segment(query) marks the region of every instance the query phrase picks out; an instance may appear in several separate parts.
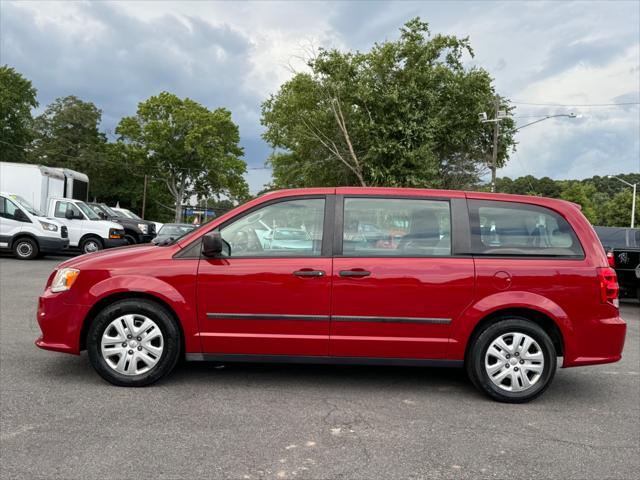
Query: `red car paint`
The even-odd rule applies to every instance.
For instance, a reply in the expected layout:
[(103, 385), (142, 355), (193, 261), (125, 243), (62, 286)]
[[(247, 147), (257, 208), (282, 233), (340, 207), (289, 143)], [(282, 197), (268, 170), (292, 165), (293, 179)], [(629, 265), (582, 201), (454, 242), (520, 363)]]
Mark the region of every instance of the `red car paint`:
[[(35, 342), (40, 348), (77, 354), (82, 350), (87, 325), (102, 306), (122, 296), (146, 296), (161, 301), (173, 311), (184, 333), (184, 350), (192, 360), (208, 354), (278, 355), (288, 356), (463, 360), (470, 336), (479, 323), (502, 311), (535, 312), (556, 325), (560, 333), (565, 367), (618, 361), (621, 357), (626, 329), (613, 297), (603, 302), (599, 268), (608, 267), (608, 259), (593, 229), (577, 207), (561, 200), (513, 195), (432, 190), (346, 187), (280, 191), (264, 195), (226, 214), (168, 246), (135, 246), (112, 249), (71, 259), (57, 267), (75, 267), (81, 272), (71, 290), (54, 294), (50, 289), (53, 273), (39, 302), (37, 317), (43, 335)], [(266, 202), (307, 196), (424, 198), (455, 199), (461, 201), (486, 200), (537, 205), (557, 212), (570, 224), (582, 246), (585, 258), (573, 259), (486, 257), (475, 255), (430, 258), (352, 258), (340, 255), (305, 258), (181, 258), (177, 256), (218, 226)], [(223, 317), (248, 312), (272, 317), (238, 322)], [(323, 276), (302, 278), (292, 273), (303, 270), (323, 271)], [(367, 277), (344, 277), (340, 271), (369, 271)], [(368, 316), (397, 319), (389, 322), (368, 322)], [(410, 323), (413, 317), (436, 319), (433, 323)], [(437, 323), (439, 318), (450, 319), (450, 323)]]

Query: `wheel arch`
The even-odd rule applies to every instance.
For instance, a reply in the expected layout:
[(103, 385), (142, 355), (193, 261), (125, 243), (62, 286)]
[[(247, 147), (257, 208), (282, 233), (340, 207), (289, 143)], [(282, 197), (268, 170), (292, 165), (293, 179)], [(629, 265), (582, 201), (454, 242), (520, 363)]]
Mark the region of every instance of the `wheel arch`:
[(84, 318), (80, 334), (80, 350), (86, 350), (86, 338), (90, 326), (100, 312), (109, 305), (119, 300), (136, 299), (144, 299), (155, 303), (164, 308), (171, 316), (174, 320), (180, 332), (181, 339), (180, 342), (181, 355), (184, 355), (185, 349), (185, 333), (180, 319), (174, 309), (170, 306), (168, 302), (157, 296), (147, 292), (133, 291), (115, 292), (102, 298), (94, 304)]
[(8, 248), (13, 248), (13, 247), (16, 242), (22, 238), (29, 238), (35, 241), (38, 247), (39, 248), (40, 248), (40, 244), (38, 240), (37, 236), (29, 232), (19, 232), (12, 237), (8, 243)]
[(82, 235), (78, 242), (78, 246), (84, 241), (89, 238), (94, 238), (98, 239), (104, 246), (104, 239), (99, 235), (95, 233), (87, 233), (83, 235)]
[(565, 340), (561, 330), (556, 321), (550, 316), (538, 310), (527, 307), (508, 307), (493, 311), (482, 318), (474, 327), (468, 339), (465, 349), (465, 361), (468, 357), (469, 352), (477, 336), (490, 325), (495, 323), (504, 318), (509, 316), (525, 318), (535, 323), (539, 326), (549, 335), (556, 350), (557, 356), (563, 356), (565, 352)]

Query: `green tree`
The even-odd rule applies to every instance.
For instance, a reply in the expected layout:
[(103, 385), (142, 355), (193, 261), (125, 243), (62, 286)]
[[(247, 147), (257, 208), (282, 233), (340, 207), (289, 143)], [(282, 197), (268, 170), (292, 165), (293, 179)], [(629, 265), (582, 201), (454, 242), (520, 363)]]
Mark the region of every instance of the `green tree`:
[[(147, 170), (144, 164), (145, 160), (144, 152), (123, 142), (107, 143), (96, 162), (99, 167), (90, 175), (90, 199), (106, 203), (111, 206), (118, 204), (122, 207), (129, 209), (141, 216), (144, 190), (144, 177)], [(145, 210), (145, 218), (162, 222), (173, 221), (175, 211), (173, 200), (164, 183), (160, 181), (152, 174), (148, 173)]]
[(566, 181), (561, 193), (560, 198), (580, 205), (583, 213), (592, 224), (597, 224), (597, 216), (593, 201), (596, 190), (594, 186), (590, 184), (584, 184), (578, 181)]
[(240, 158), (244, 153), (239, 145), (239, 131), (237, 125), (232, 121), (230, 112), (223, 108), (211, 110), (189, 99), (181, 99), (171, 93), (163, 92), (139, 104), (136, 116), (122, 118), (116, 130), (122, 141), (144, 152), (144, 164), (150, 173), (163, 181), (174, 202), (175, 220), (179, 222), (182, 216), (182, 203), (192, 195), (202, 198), (224, 195), (232, 199), (244, 199), (248, 194), (248, 187), (243, 177), (247, 164)]
[(58, 98), (47, 107), (43, 114), (34, 119), (34, 141), (29, 157), (29, 162), (59, 167), (63, 167), (87, 173), (91, 179), (101, 166), (98, 161), (104, 149), (106, 142), (106, 136), (98, 129), (101, 121), (101, 111), (93, 103), (84, 101), (74, 96), (68, 96), (63, 98)]
[[(378, 43), (368, 52), (343, 52), (336, 50), (323, 50), (308, 62), (311, 73), (297, 73), (262, 105), (262, 122), (266, 129), (263, 137), (275, 149), (271, 159), (275, 187), (335, 185), (354, 185), (462, 188), (476, 183), (491, 157), (493, 132), (491, 125), (479, 123), (477, 113), (493, 110), (495, 94), (490, 75), (481, 67), (464, 68), (464, 55), (474, 56), (468, 39), (444, 35), (431, 36), (427, 24), (416, 18), (405, 25), (398, 40)], [(505, 119), (500, 126), (498, 165), (503, 166), (513, 145), (514, 123)]]
[[(606, 225), (611, 226), (626, 227), (630, 226), (632, 205), (632, 193), (630, 188), (616, 193), (606, 204), (604, 211), (604, 218)], [(636, 211), (636, 220), (635, 224), (638, 225), (638, 215)]]
[(0, 67), (0, 161), (24, 162), (26, 155), (25, 147), (32, 141), (31, 124), (32, 120), (31, 109), (37, 107), (36, 90), (29, 81), (11, 67), (5, 65)]

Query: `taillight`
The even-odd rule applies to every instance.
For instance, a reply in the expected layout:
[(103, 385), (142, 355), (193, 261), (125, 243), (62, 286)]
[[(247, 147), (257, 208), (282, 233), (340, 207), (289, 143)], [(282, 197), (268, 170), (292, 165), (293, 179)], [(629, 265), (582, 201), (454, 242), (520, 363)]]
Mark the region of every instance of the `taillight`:
[(617, 276), (615, 270), (609, 267), (601, 267), (597, 269), (600, 288), (601, 303), (611, 303), (617, 307), (618, 303), (619, 286), (617, 280)]
[(613, 267), (615, 266), (615, 259), (614, 254), (612, 251), (608, 251), (606, 255), (607, 255), (608, 266)]

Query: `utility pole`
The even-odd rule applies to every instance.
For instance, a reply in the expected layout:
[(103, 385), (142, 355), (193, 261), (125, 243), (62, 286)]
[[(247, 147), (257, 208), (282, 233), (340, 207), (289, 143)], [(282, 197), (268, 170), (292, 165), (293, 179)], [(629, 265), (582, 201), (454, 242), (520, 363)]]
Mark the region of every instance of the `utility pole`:
[(145, 217), (146, 198), (147, 182), (147, 174), (145, 174), (144, 177), (143, 192), (142, 207), (141, 216), (143, 220)]
[(496, 189), (496, 178), (497, 162), (498, 148), (499, 126), (499, 114), (500, 98), (496, 94), (495, 101), (495, 108), (493, 145), (493, 149), (491, 169), (491, 192), (495, 193)]
[[(500, 97), (496, 95), (495, 98), (495, 114), (493, 119), (489, 119), (486, 112), (482, 112), (478, 114), (478, 118), (481, 123), (494, 123), (494, 127), (492, 160), (489, 166), (491, 171), (491, 192), (496, 192), (496, 178), (498, 151), (499, 127), (500, 121), (513, 117), (509, 116), (506, 111), (500, 111)], [(564, 114), (548, 115), (542, 118), (515, 128), (514, 132), (517, 132), (524, 128), (552, 118), (561, 117), (576, 118), (580, 117), (574, 113), (570, 113), (568, 114)]]

